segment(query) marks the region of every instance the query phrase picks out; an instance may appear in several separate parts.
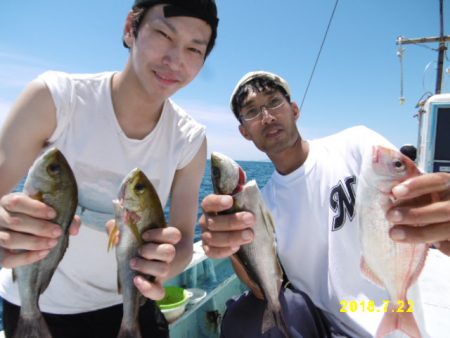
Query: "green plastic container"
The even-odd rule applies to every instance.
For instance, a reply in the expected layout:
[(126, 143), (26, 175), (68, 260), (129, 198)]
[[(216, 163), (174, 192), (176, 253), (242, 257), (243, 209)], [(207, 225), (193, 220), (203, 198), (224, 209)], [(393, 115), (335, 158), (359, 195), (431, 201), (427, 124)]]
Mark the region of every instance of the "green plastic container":
[(165, 287), (165, 297), (161, 300), (156, 302), (161, 309), (172, 309), (180, 306), (187, 302), (190, 298), (190, 294), (187, 290), (180, 287), (174, 286), (169, 286)]

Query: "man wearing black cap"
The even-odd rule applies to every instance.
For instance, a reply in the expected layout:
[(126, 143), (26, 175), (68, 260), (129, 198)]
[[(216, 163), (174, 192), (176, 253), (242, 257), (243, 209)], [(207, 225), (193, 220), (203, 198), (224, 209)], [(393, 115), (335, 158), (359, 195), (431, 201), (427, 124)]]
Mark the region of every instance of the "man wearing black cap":
[[(122, 180), (131, 169), (139, 167), (152, 182), (164, 207), (170, 198), (170, 226), (162, 230), (150, 230), (144, 234), (140, 255), (130, 261), (130, 266), (143, 275), (134, 278), (134, 285), (149, 300), (140, 308), (139, 319), (141, 335), (145, 337), (168, 337), (168, 325), (153, 300), (161, 299), (164, 295), (163, 282), (181, 272), (190, 261), (198, 206), (198, 195), (206, 159), (205, 128), (170, 99), (173, 94), (191, 82), (200, 71), (215, 42), (218, 22), (215, 0), (136, 0), (126, 20), (122, 42), (129, 50), (129, 59), (123, 71), (94, 74), (69, 74), (51, 71), (41, 75), (29, 85), (11, 110), (7, 125), (0, 134), (0, 265), (0, 294), (4, 301), (3, 322), (6, 335), (13, 336), (18, 319), (21, 300), (12, 277), (11, 268), (35, 262), (46, 256), (61, 234), (60, 227), (52, 223), (56, 212), (49, 207), (20, 193), (10, 193), (38, 155), (49, 147), (57, 147), (66, 157), (74, 172), (79, 190), (79, 206), (70, 230), (69, 246), (48, 287), (40, 297), (39, 304), (53, 337), (117, 337), (122, 317), (122, 297), (117, 290), (117, 271), (114, 253), (107, 253), (107, 236), (104, 223), (111, 225), (114, 214), (112, 200), (116, 198)], [(147, 274), (156, 277), (154, 283), (147, 280)]]
[[(285, 321), (292, 337), (373, 337), (383, 316), (383, 300), (389, 299), (388, 293), (365, 278), (360, 271), (361, 247), (359, 237), (359, 219), (355, 211), (356, 193), (365, 156), (372, 156), (372, 146), (377, 145), (394, 148), (384, 137), (363, 126), (349, 128), (334, 135), (314, 140), (304, 140), (296, 127), (301, 111), (293, 100), (288, 83), (279, 75), (264, 71), (247, 73), (238, 83), (231, 97), (231, 109), (238, 121), (240, 134), (271, 158), (276, 170), (261, 192), (274, 218), (277, 243), (277, 252), (287, 277), (279, 295)], [(285, 337), (277, 327), (274, 320), (265, 310), (264, 294), (239, 261), (232, 257), (242, 245), (253, 241), (255, 234), (252, 230), (256, 218), (251, 213), (217, 214), (232, 207), (233, 200), (230, 196), (210, 195), (201, 202), (205, 214), (200, 218), (203, 246), (207, 255), (213, 258), (231, 257), (237, 273), (252, 291), (230, 301), (222, 322), (221, 337), (228, 338)], [(394, 225), (389, 234), (392, 240), (413, 243), (433, 243), (444, 253), (450, 256), (450, 175), (446, 173), (433, 173), (411, 178), (393, 187), (391, 192), (392, 198), (402, 202), (389, 210), (386, 217)], [(386, 334), (399, 327), (415, 337), (424, 335), (423, 313), (419, 295), (414, 285), (408, 291), (408, 298), (414, 301), (414, 314), (418, 327), (405, 320), (383, 321)], [(416, 197), (426, 196), (426, 204), (418, 206)], [(357, 309), (347, 308), (350, 302), (357, 305)], [(375, 305), (372, 309), (360, 307), (369, 304)], [(429, 199), (430, 193), (440, 198)]]

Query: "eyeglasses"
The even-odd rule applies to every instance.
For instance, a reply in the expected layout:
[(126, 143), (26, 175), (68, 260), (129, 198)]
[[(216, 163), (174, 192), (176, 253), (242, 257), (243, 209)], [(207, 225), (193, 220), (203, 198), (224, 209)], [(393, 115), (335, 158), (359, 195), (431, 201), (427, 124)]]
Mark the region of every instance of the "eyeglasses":
[(269, 99), (267, 103), (258, 107), (253, 107), (244, 112), (239, 116), (242, 121), (250, 121), (254, 120), (263, 116), (262, 114), (263, 108), (269, 113), (272, 114), (278, 109), (282, 107), (286, 101), (280, 96), (274, 96)]

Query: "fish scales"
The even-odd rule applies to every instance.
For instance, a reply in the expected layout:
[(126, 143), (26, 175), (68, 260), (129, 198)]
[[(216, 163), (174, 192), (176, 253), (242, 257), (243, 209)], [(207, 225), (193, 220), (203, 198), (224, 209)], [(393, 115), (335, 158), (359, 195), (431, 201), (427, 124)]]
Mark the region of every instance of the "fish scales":
[[(167, 226), (162, 206), (157, 193), (147, 176), (140, 169), (135, 168), (125, 177), (121, 185), (117, 200), (113, 201), (115, 212), (115, 218), (116, 224), (110, 235), (109, 248), (113, 245), (116, 245), (116, 257), (118, 268), (118, 291), (122, 293), (123, 303), (123, 316), (118, 336), (119, 338), (132, 337), (137, 338), (142, 337), (138, 320), (139, 307), (145, 302), (145, 298), (134, 285), (134, 278), (140, 273), (130, 268), (130, 260), (139, 256), (139, 249), (144, 242), (141, 235), (146, 231), (153, 228), (162, 228)], [(145, 276), (148, 280), (153, 281), (154, 276)], [(115, 244), (117, 236), (120, 239)]]
[(402, 331), (412, 337), (421, 337), (420, 330), (412, 313), (401, 313), (396, 311), (400, 301), (407, 305), (407, 290), (417, 279), (424, 265), (428, 248), (428, 244), (415, 244), (394, 242), (389, 235), (389, 231), (392, 226), (386, 218), (386, 213), (394, 204), (391, 193), (392, 188), (397, 184), (411, 177), (421, 174), (413, 162), (397, 151), (379, 146), (375, 146), (370, 157), (365, 160), (358, 185), (356, 209), (359, 218), (362, 253), (361, 270), (367, 278), (379, 286), (386, 289), (390, 296), (391, 305), (382, 320), (377, 331), (377, 337), (382, 337), (396, 330)]
[(14, 337), (41, 338), (51, 337), (48, 327), (40, 311), (38, 303), (40, 295), (44, 292), (50, 283), (52, 277), (68, 246), (69, 238), (69, 228), (75, 214), (78, 202), (78, 193), (76, 180), (68, 162), (60, 151), (52, 147), (37, 158), (30, 170), (24, 185), (24, 193), (35, 199), (39, 200), (52, 207), (56, 212), (56, 216), (53, 222), (61, 226), (63, 233), (58, 239), (57, 244), (44, 259), (29, 265), (13, 268), (13, 279), (18, 282), (21, 302), (20, 315)]
[(256, 218), (256, 225), (253, 229), (255, 236), (254, 241), (248, 244), (242, 245), (237, 254), (249, 274), (256, 283), (261, 286), (272, 308), (277, 311), (281, 311), (281, 307), (278, 300), (278, 296), (283, 274), (281, 267), (276, 256), (276, 245), (273, 221), (262, 203), (262, 196), (258, 187), (255, 181), (250, 181), (244, 187), (242, 191), (233, 196), (236, 210), (241, 211), (249, 211), (253, 212)]
[(233, 207), (224, 213), (243, 211), (250, 211), (256, 216), (256, 223), (253, 228), (254, 234), (254, 240), (250, 243), (241, 246), (236, 255), (253, 281), (257, 284), (264, 294), (266, 301), (266, 310), (264, 311), (261, 330), (262, 335), (275, 325), (285, 337), (291, 337), (284, 319), (279, 297), (283, 274), (277, 254), (276, 248), (275, 225), (270, 212), (264, 202), (260, 189), (255, 181), (246, 182), (246, 173), (233, 159), (214, 151), (211, 155), (211, 170), (214, 193), (232, 195), (234, 202)]

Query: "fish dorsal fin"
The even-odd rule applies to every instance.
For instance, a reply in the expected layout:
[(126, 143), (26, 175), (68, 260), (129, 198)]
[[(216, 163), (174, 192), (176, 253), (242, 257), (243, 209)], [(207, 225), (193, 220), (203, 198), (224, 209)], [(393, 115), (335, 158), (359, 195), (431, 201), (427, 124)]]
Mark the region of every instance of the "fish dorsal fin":
[(381, 280), (370, 268), (364, 258), (365, 257), (361, 257), (360, 267), (361, 271), (365, 277), (381, 288), (385, 288), (384, 284)]

